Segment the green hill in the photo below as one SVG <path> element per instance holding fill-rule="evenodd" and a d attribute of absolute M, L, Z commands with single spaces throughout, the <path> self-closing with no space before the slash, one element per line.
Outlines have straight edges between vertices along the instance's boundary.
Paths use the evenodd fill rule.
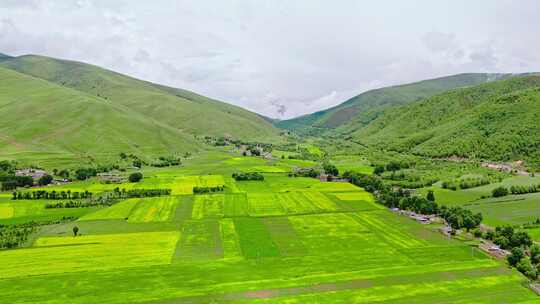
<path fill-rule="evenodd" d="M 307 133 L 318 134 L 327 132 L 350 133 L 367 124 L 381 114 L 382 111 L 388 107 L 409 103 L 455 88 L 471 86 L 498 79 L 507 78 L 512 74 L 494 74 L 470 73 L 456 75 L 434 79 L 403 85 L 384 88 L 369 91 L 354 97 L 335 107 L 311 114 L 288 120 L 281 121 L 276 124 L 277 127 L 298 131 L 302 133 L 309 132 Z"/>
<path fill-rule="evenodd" d="M 53 158 L 53 154 L 68 158 L 88 156 L 99 159 L 122 152 L 132 152 L 150 156 L 191 151 L 201 148 L 202 144 L 194 136 L 226 136 L 248 140 L 266 139 L 271 140 L 277 137 L 278 131 L 268 121 L 249 111 L 187 91 L 158 85 L 129 77 L 91 65 L 37 56 L 22 56 L 0 61 L 0 114 L 3 120 L 0 130 L 0 156 L 12 158 L 39 158 L 48 153 L 47 159 Z"/>
<path fill-rule="evenodd" d="M 386 149 L 411 152 L 417 154 L 438 157 L 454 156 L 469 157 L 503 161 L 510 160 L 526 160 L 529 167 L 540 169 L 540 96 L 540 76 L 524 76 L 446 92 L 421 101 L 398 107 L 389 108 L 383 114 L 368 125 L 351 134 L 352 138 L 362 143 Z"/>
<path fill-rule="evenodd" d="M 39 56 L 28 55 L 18 57 L 3 61 L 0 65 L 13 70 L 47 80 L 63 86 L 87 93 L 114 104 L 125 106 L 150 118 L 155 119 L 169 126 L 190 134 L 221 136 L 227 135 L 237 138 L 253 139 L 270 137 L 276 134 L 276 130 L 266 121 L 256 114 L 235 106 L 207 98 L 189 91 L 162 86 L 136 79 L 88 64 Z"/>

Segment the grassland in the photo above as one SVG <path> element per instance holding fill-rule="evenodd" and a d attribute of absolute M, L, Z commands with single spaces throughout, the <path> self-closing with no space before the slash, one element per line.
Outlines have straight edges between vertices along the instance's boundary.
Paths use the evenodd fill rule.
<path fill-rule="evenodd" d="M 438 186 L 429 187 L 420 190 L 421 195 L 425 195 L 429 189 L 434 192 L 437 202 L 449 206 L 461 206 L 476 212 L 481 212 L 484 218 L 484 223 L 491 226 L 510 225 L 520 225 L 534 222 L 538 218 L 540 218 L 540 197 L 539 193 L 518 195 L 513 195 L 497 198 L 491 198 L 492 190 L 502 186 L 508 188 L 512 186 L 523 186 L 536 185 L 540 183 L 540 177 L 515 176 L 505 179 L 500 182 L 478 187 L 462 190 L 455 190 L 443 189 Z"/>
<path fill-rule="evenodd" d="M 253 158 L 214 152 L 190 159 L 183 167 L 146 170 L 142 184 L 127 184 L 120 187 L 175 186 L 177 190 L 169 197 L 124 200 L 110 207 L 86 211 L 77 222 L 47 226 L 40 230 L 29 247 L 14 250 L 0 251 L 0 259 L 5 266 L 0 274 L 0 291 L 6 303 L 248 303 L 408 303 L 412 301 L 419 303 L 532 303 L 539 298 L 522 285 L 524 277 L 464 243 L 444 237 L 435 230 L 394 214 L 376 204 L 370 194 L 351 184 L 334 182 L 322 183 L 317 179 L 288 177 L 286 173 L 264 173 L 265 181 L 235 181 L 229 177 L 231 172 L 265 166 L 291 168 L 285 163 L 273 163 Z M 217 194 L 194 195 L 185 189 L 204 183 L 224 183 L 227 191 Z M 17 218 L 17 208 L 9 209 L 15 203 L 4 197 L 0 204 L 0 214 Z M 64 186 L 76 189 L 103 189 L 110 186 L 88 181 Z M 35 202 L 23 217 L 43 212 L 40 202 Z M 81 236 L 72 237 L 71 227 L 78 225 Z"/>
<path fill-rule="evenodd" d="M 49 168 L 79 163 L 112 162 L 120 152 L 134 153 L 147 160 L 163 155 L 199 151 L 205 148 L 198 136 L 231 136 L 238 139 L 249 140 L 263 139 L 278 142 L 278 131 L 268 122 L 256 114 L 235 106 L 208 98 L 188 91 L 157 85 L 87 64 L 39 56 L 28 55 L 4 59 L 0 64 L 0 115 L 4 118 L 0 131 L 0 156 L 15 159 L 28 165 L 34 164 Z"/>

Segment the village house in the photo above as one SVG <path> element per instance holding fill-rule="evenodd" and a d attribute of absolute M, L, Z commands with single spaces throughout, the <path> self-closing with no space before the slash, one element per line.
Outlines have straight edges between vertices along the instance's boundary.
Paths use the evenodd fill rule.
<path fill-rule="evenodd" d="M 16 170 L 15 175 L 18 176 L 28 176 L 32 177 L 34 181 L 36 181 L 40 179 L 42 177 L 48 174 L 47 173 L 45 170 L 30 168 L 24 168 L 26 169 L 22 169 Z"/>
<path fill-rule="evenodd" d="M 97 174 L 100 181 L 104 183 L 119 183 L 123 182 L 124 179 L 123 178 L 118 172 L 106 172 L 102 173 L 99 173 Z"/>

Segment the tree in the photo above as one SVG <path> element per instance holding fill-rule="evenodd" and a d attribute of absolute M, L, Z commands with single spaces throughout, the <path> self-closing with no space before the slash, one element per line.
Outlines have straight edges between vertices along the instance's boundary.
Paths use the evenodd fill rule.
<path fill-rule="evenodd" d="M 323 166 L 323 168 L 326 174 L 327 174 L 335 176 L 339 175 L 339 171 L 337 167 L 335 165 L 328 163 L 324 163 Z"/>
<path fill-rule="evenodd" d="M 508 263 L 512 266 L 516 266 L 525 256 L 525 254 L 522 248 L 518 247 L 514 247 L 516 248 L 512 248 L 511 253 L 507 258 Z"/>
<path fill-rule="evenodd" d="M 426 199 L 429 201 L 434 202 L 435 200 L 434 192 L 431 190 L 429 190 L 427 194 Z"/>
<path fill-rule="evenodd" d="M 385 170 L 384 166 L 378 165 L 376 166 L 375 166 L 374 170 L 374 174 L 378 175 L 382 174 Z"/>
<path fill-rule="evenodd" d="M 74 226 L 72 230 L 75 237 L 76 236 L 78 235 L 79 228 L 76 226 Z"/>
<path fill-rule="evenodd" d="M 511 248 L 512 247 L 516 247 L 523 246 L 528 247 L 532 245 L 532 241 L 530 237 L 526 232 L 522 231 L 517 231 L 519 232 L 514 233 L 509 240 Z"/>
<path fill-rule="evenodd" d="M 531 279 L 535 279 L 537 278 L 537 274 L 536 270 L 531 263 L 531 260 L 527 257 L 525 257 L 520 260 L 516 265 L 516 269 L 522 273 L 526 276 Z"/>
<path fill-rule="evenodd" d="M 129 181 L 132 182 L 139 182 L 143 177 L 142 173 L 138 172 L 135 172 L 129 175 Z"/>
<path fill-rule="evenodd" d="M 504 187 L 500 186 L 502 187 L 498 187 L 492 190 L 492 196 L 495 197 L 502 197 L 508 195 L 508 189 Z"/>
<path fill-rule="evenodd" d="M 70 174 L 68 170 L 64 169 L 62 171 L 61 169 L 58 173 L 58 177 L 59 176 L 65 179 L 69 178 Z"/>
<path fill-rule="evenodd" d="M 126 159 L 127 157 L 127 155 L 123 152 L 122 151 L 119 155 L 122 160 Z"/>
<path fill-rule="evenodd" d="M 386 170 L 389 171 L 396 171 L 401 169 L 401 164 L 395 161 L 390 161 L 386 166 Z"/>
<path fill-rule="evenodd" d="M 134 167 L 141 168 L 142 166 L 142 161 L 139 159 L 134 159 L 132 163 Z"/>
<path fill-rule="evenodd" d="M 530 252 L 531 262 L 535 264 L 539 264 L 540 262 L 540 246 L 535 244 L 536 245 L 531 246 L 530 248 Z"/>
<path fill-rule="evenodd" d="M 53 180 L 53 177 L 51 175 L 47 174 L 39 178 L 38 183 L 38 184 L 42 186 L 50 184 Z"/>

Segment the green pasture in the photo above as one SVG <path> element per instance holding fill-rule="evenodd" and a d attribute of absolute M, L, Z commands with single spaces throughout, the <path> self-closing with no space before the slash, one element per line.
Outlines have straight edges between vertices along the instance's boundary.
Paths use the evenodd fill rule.
<path fill-rule="evenodd" d="M 0 292 L 5 303 L 340 303 L 448 303 L 457 300 L 461 303 L 532 303 L 539 298 L 522 285 L 525 280 L 520 274 L 465 243 L 443 236 L 434 229 L 393 213 L 376 204 L 371 194 L 349 183 L 321 182 L 317 179 L 288 177 L 277 163 L 276 170 L 261 167 L 274 165 L 247 157 L 216 153 L 194 158 L 179 168 L 147 169 L 144 173 L 145 177 L 139 184 L 106 185 L 93 180 L 74 183 L 46 189 L 104 189 L 108 187 L 133 188 L 172 188 L 172 196 L 121 200 L 110 207 L 86 208 L 77 215 L 78 221 L 45 226 L 33 236 L 28 248 L 0 251 L 0 260 L 4 266 L 0 274 Z M 11 201 L 8 196 L 0 198 L 0 222 L 51 216 L 44 207 L 45 201 Z M 264 173 L 265 181 L 236 181 L 230 177 L 231 172 L 237 172 L 256 170 Z M 223 185 L 227 186 L 225 192 L 193 195 L 191 191 L 194 185 Z M 79 227 L 79 236 L 73 237 L 72 226 Z"/>

